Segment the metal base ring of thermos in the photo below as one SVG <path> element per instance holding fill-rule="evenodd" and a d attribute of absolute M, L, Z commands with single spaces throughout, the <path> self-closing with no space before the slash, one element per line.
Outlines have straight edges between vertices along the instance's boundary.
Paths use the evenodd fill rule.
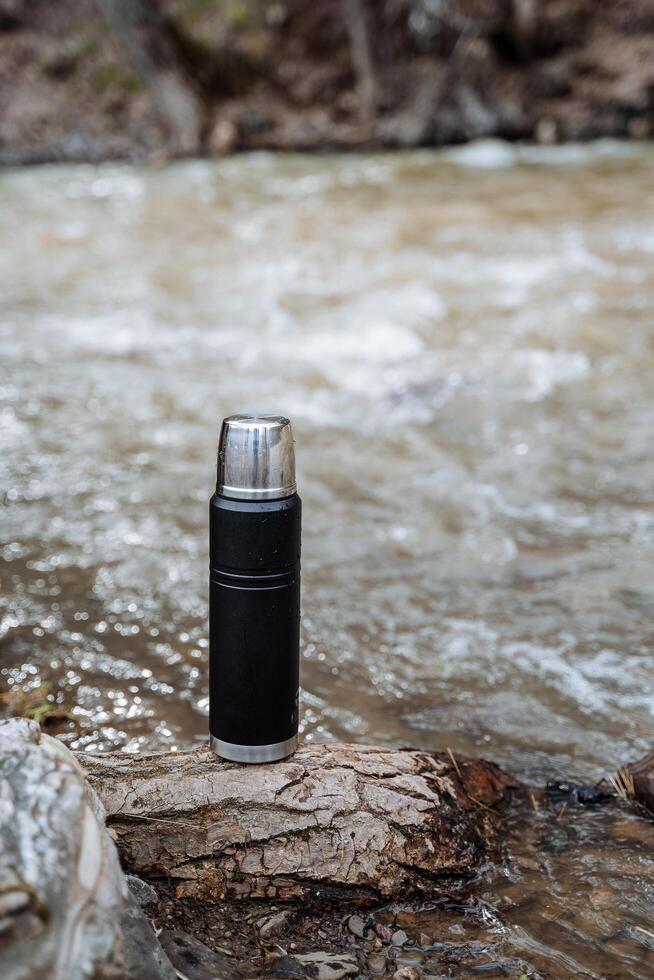
<path fill-rule="evenodd" d="M 267 763 L 282 760 L 295 752 L 298 745 L 298 738 L 297 734 L 282 742 L 266 745 L 241 745 L 229 743 L 221 740 L 212 735 L 210 741 L 212 750 L 224 760 L 248 764 Z"/>

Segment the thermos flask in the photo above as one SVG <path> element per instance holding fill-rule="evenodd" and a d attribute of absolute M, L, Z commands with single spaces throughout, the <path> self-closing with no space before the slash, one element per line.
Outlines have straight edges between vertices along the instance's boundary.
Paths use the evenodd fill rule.
<path fill-rule="evenodd" d="M 216 492 L 210 501 L 210 732 L 212 749 L 222 758 L 243 763 L 270 762 L 284 758 L 296 750 L 298 738 L 301 513 L 301 501 L 296 491 L 294 445 L 290 421 L 285 417 L 236 415 L 224 419 L 219 442 Z"/>

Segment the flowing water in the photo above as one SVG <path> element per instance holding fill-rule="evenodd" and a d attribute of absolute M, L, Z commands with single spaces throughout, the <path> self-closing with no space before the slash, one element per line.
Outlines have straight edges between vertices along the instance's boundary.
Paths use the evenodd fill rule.
<path fill-rule="evenodd" d="M 303 728 L 305 738 L 383 742 L 486 755 L 535 785 L 565 775 L 595 781 L 651 747 L 654 708 L 651 611 L 654 588 L 654 149 L 614 144 L 539 150 L 488 143 L 453 151 L 372 157 L 238 157 L 219 163 L 190 162 L 159 169 L 73 166 L 6 172 L 1 176 L 0 308 L 2 489 L 2 678 L 4 689 L 34 689 L 46 681 L 54 695 L 75 706 L 63 738 L 75 748 L 138 750 L 184 746 L 204 738 L 207 725 L 207 519 L 220 417 L 240 410 L 289 414 L 295 427 L 304 510 L 303 585 Z M 535 816 L 532 826 L 515 829 L 515 857 L 486 884 L 496 912 L 481 921 L 441 909 L 425 914 L 452 944 L 471 937 L 551 976 L 651 976 L 654 972 L 654 832 L 647 822 L 614 811 Z M 482 951 L 473 969 L 492 974 L 493 955 Z"/>

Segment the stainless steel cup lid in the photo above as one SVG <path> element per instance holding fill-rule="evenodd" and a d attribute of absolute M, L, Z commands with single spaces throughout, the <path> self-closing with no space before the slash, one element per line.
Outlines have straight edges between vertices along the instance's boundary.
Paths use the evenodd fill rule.
<path fill-rule="evenodd" d="M 217 492 L 223 496 L 248 500 L 268 500 L 290 496 L 296 492 L 294 442 L 290 420 L 281 416 L 234 415 L 224 419 L 221 430 L 218 455 Z"/>

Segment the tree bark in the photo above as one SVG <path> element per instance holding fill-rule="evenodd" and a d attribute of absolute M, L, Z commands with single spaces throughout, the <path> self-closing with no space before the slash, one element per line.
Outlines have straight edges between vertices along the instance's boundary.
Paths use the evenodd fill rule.
<path fill-rule="evenodd" d="M 370 121 L 375 115 L 378 101 L 377 80 L 374 68 L 369 35 L 366 20 L 366 13 L 362 0 L 342 0 L 343 17 L 349 40 L 353 69 L 356 81 L 359 103 L 359 116 L 362 122 Z"/>
<path fill-rule="evenodd" d="M 627 764 L 620 769 L 611 780 L 618 794 L 627 800 L 639 811 L 645 811 L 647 815 L 654 816 L 654 750 L 638 760 Z"/>
<path fill-rule="evenodd" d="M 346 745 L 304 745 L 295 755 L 281 763 L 248 767 L 222 762 L 206 748 L 162 755 L 79 755 L 79 759 L 105 807 L 108 825 L 127 869 L 150 880 L 164 878 L 177 882 L 177 896 L 221 899 L 260 898 L 297 901 L 345 894 L 360 901 L 376 901 L 419 893 L 433 893 L 446 876 L 475 873 L 495 853 L 499 840 L 499 810 L 516 784 L 490 762 L 460 760 L 426 752 Z"/>

